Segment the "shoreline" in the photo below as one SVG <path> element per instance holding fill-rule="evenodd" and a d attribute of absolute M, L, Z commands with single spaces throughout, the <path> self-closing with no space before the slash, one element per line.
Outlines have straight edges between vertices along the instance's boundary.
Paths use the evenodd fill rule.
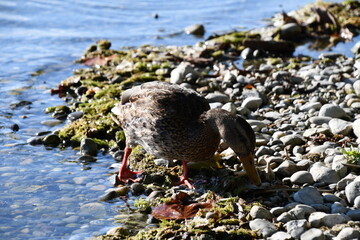
<path fill-rule="evenodd" d="M 172 187 L 171 182 L 181 172 L 179 163 L 157 160 L 136 148 L 130 163 L 131 167 L 138 170 L 144 169 L 145 178 L 143 183 L 113 189 L 101 199 L 110 202 L 119 197 L 125 197 L 129 194 L 144 196 L 135 205 L 146 217 L 151 208 L 175 200 L 180 204 L 179 194 L 185 192 L 194 202 L 203 203 L 212 200 L 213 208 L 199 211 L 195 217 L 186 221 L 179 219 L 159 221 L 149 215 L 146 225 L 155 227 L 138 233 L 124 223 L 119 227 L 96 239 L 151 239 L 191 237 L 198 239 L 209 239 L 241 237 L 248 239 L 263 237 L 282 239 L 317 234 L 324 237 L 334 236 L 350 225 L 351 234 L 360 234 L 356 224 L 359 220 L 359 206 L 355 206 L 355 198 L 346 185 L 356 187 L 359 179 L 357 167 L 349 165 L 350 146 L 357 146 L 359 137 L 355 123 L 359 126 L 360 95 L 356 54 L 354 58 L 347 58 L 338 53 L 326 54 L 317 60 L 302 56 L 292 57 L 295 46 L 308 39 L 317 40 L 329 36 L 325 43 L 333 44 L 341 39 L 331 37 L 334 32 L 339 33 L 346 28 L 327 11 L 319 13 L 331 18 L 324 24 L 319 16 L 319 24 L 305 26 L 288 16 L 283 16 L 287 23 L 278 28 L 260 32 L 235 32 L 215 37 L 195 46 L 177 47 L 163 46 L 159 47 L 147 46 L 121 51 L 111 50 L 111 43 L 105 40 L 89 47 L 80 62 L 91 67 L 76 70 L 73 76 L 63 81 L 52 93 L 67 99 L 68 106 L 60 106 L 47 109 L 58 120 L 69 119 L 70 123 L 58 132 L 28 142 L 35 144 L 39 143 L 51 146 L 79 147 L 86 162 L 101 150 L 112 154 L 116 160 L 121 159 L 125 136 L 111 119 L 110 110 L 119 99 L 123 90 L 137 83 L 156 80 L 167 81 L 195 89 L 207 98 L 213 107 L 220 107 L 246 117 L 257 134 L 257 160 L 264 183 L 259 189 L 245 184 L 244 189 L 236 187 L 243 176 L 238 174 L 241 167 L 229 151 L 220 152 L 224 168 L 218 169 L 217 161 L 208 163 L 209 167 L 204 169 L 193 166 L 191 177 L 195 180 L 206 180 L 193 192 L 180 187 Z M 247 60 L 243 69 L 234 63 L 240 57 Z M 280 196 L 274 192 L 279 185 Z M 86 143 L 81 144 L 84 138 L 88 139 Z M 90 152 L 85 152 L 89 147 L 93 147 Z M 322 170 L 324 175 L 318 176 Z M 268 200 L 260 196 L 266 195 Z M 360 25 L 356 25 L 357 32 Z M 342 152 L 343 147 L 347 153 Z"/>

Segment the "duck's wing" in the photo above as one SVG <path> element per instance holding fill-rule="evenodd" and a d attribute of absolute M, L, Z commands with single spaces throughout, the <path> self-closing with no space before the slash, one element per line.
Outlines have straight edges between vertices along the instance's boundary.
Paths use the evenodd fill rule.
<path fill-rule="evenodd" d="M 149 82 L 125 91 L 122 98 L 121 103 L 125 104 L 128 102 L 136 108 L 151 111 L 152 115 L 156 115 L 160 118 L 173 119 L 177 121 L 197 121 L 202 113 L 210 109 L 208 102 L 203 97 L 193 90 L 181 87 L 177 85 L 160 82 Z"/>

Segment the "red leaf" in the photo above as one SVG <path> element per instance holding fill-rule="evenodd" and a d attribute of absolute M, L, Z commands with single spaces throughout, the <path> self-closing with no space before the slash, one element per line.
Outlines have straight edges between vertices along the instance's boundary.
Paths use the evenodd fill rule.
<path fill-rule="evenodd" d="M 197 212 L 201 209 L 208 209 L 212 207 L 212 204 L 208 202 L 197 203 L 189 202 L 190 196 L 183 192 L 179 192 L 170 202 L 164 203 L 158 206 L 153 209 L 152 214 L 155 218 L 160 219 L 174 220 L 185 219 L 191 218 L 195 216 Z"/>

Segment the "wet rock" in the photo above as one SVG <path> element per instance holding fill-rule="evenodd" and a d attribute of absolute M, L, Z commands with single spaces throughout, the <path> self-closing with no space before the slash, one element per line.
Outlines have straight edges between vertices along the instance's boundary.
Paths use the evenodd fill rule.
<path fill-rule="evenodd" d="M 159 197 L 162 197 L 163 196 L 163 192 L 159 191 L 153 191 L 147 196 L 146 200 L 149 201 L 150 201 Z"/>
<path fill-rule="evenodd" d="M 272 236 L 266 239 L 270 240 L 290 240 L 292 239 L 291 235 L 287 233 L 282 231 L 279 231 L 277 232 L 272 235 L 270 235 Z"/>
<path fill-rule="evenodd" d="M 308 184 L 312 184 L 314 181 L 312 175 L 307 171 L 297 171 L 290 177 L 290 181 L 295 184 L 302 185 L 306 183 Z"/>
<path fill-rule="evenodd" d="M 75 111 L 77 112 L 73 112 L 69 114 L 68 113 L 67 119 L 71 121 L 74 121 L 82 117 L 83 116 L 83 112 L 81 111 Z"/>
<path fill-rule="evenodd" d="M 205 32 L 205 27 L 201 24 L 196 24 L 185 28 L 185 32 L 188 34 L 190 34 L 198 36 L 203 36 Z"/>
<path fill-rule="evenodd" d="M 321 195 L 316 188 L 312 187 L 306 187 L 302 189 L 301 189 L 294 194 L 294 199 L 295 201 L 309 205 L 314 204 L 321 204 L 323 203 L 323 199 Z"/>
<path fill-rule="evenodd" d="M 319 111 L 319 115 L 317 116 L 324 117 L 339 118 L 343 119 L 347 119 L 349 118 L 345 111 L 340 107 L 336 105 L 332 104 L 326 104 L 322 106 Z"/>
<path fill-rule="evenodd" d="M 79 215 L 82 216 L 87 216 L 102 217 L 106 215 L 106 210 L 105 206 L 101 203 L 96 202 L 92 203 L 88 203 L 81 206 L 80 209 Z"/>
<path fill-rule="evenodd" d="M 96 42 L 98 43 L 97 44 L 100 50 L 106 50 L 110 49 L 111 45 L 111 42 L 107 40 L 100 40 Z"/>
<path fill-rule="evenodd" d="M 286 40 L 293 40 L 299 38 L 299 35 L 301 35 L 302 29 L 302 27 L 296 23 L 288 23 L 282 26 L 281 25 L 280 32 L 280 38 Z"/>
<path fill-rule="evenodd" d="M 352 132 L 353 126 L 352 128 L 352 123 L 341 119 L 338 119 L 334 118 L 329 121 L 329 126 L 332 133 L 333 134 L 339 134 L 347 136 L 348 135 Z"/>
<path fill-rule="evenodd" d="M 142 194 L 145 190 L 145 188 L 143 184 L 141 183 L 133 183 L 131 186 L 131 190 L 134 195 L 138 195 Z"/>
<path fill-rule="evenodd" d="M 360 234 L 359 230 L 355 230 L 354 228 L 350 227 L 345 227 L 340 231 L 336 237 L 336 239 L 341 240 L 345 240 L 360 239 Z"/>
<path fill-rule="evenodd" d="M 122 226 L 120 227 L 111 228 L 106 234 L 107 236 L 124 237 L 129 236 L 130 234 L 129 229 L 128 229 L 125 227 Z"/>
<path fill-rule="evenodd" d="M 326 239 L 323 233 L 320 229 L 315 228 L 311 228 L 302 234 L 301 233 L 300 240 L 324 240 Z"/>
<path fill-rule="evenodd" d="M 360 180 L 355 180 L 349 184 L 345 187 L 345 191 L 346 197 L 348 201 L 350 204 L 354 204 L 354 201 L 357 196 L 360 196 Z M 360 177 L 356 178 L 359 179 L 359 178 Z"/>
<path fill-rule="evenodd" d="M 243 100 L 245 101 L 243 101 L 241 106 L 244 107 L 245 107 L 251 110 L 255 110 L 259 108 L 262 105 L 263 101 L 260 97 L 249 97 L 245 99 Z"/>
<path fill-rule="evenodd" d="M 288 234 L 290 234 L 292 238 L 298 239 L 302 233 L 304 233 L 308 228 L 308 222 L 304 219 L 300 219 L 302 220 L 293 220 L 288 222 L 284 225 L 286 229 Z"/>
<path fill-rule="evenodd" d="M 85 138 L 81 140 L 80 147 L 80 151 L 81 155 L 89 155 L 96 156 L 97 154 L 98 148 L 97 150 L 97 145 L 92 139 L 88 138 Z"/>
<path fill-rule="evenodd" d="M 194 81 L 198 78 L 199 74 L 199 73 L 195 71 L 193 67 L 188 63 L 186 62 L 182 62 L 173 70 L 171 72 L 170 82 L 175 84 L 179 84 L 185 82 L 190 82 Z"/>
<path fill-rule="evenodd" d="M 145 175 L 144 180 L 143 178 L 143 183 L 146 184 L 153 184 L 160 185 L 164 184 L 165 180 L 165 177 L 163 175 L 155 174 L 148 174 L 150 175 Z"/>
<path fill-rule="evenodd" d="M 316 162 L 311 166 L 310 171 L 311 175 L 312 175 L 315 182 L 322 182 L 328 184 L 337 183 L 340 179 L 338 175 L 335 171 L 330 168 L 326 166 L 322 163 L 320 162 Z"/>
<path fill-rule="evenodd" d="M 32 137 L 27 140 L 27 144 L 28 143 L 31 145 L 38 145 L 43 143 L 43 138 L 42 136 L 38 136 L 36 137 Z"/>
<path fill-rule="evenodd" d="M 121 196 L 127 196 L 128 192 L 130 191 L 129 187 L 125 186 L 124 186 L 113 189 L 109 191 L 98 200 L 103 201 L 110 201 Z"/>
<path fill-rule="evenodd" d="M 47 120 L 41 121 L 41 124 L 51 127 L 53 127 L 63 123 L 63 121 L 61 120 L 53 119 L 51 120 Z"/>
<path fill-rule="evenodd" d="M 275 233 L 277 231 L 276 227 L 272 223 L 267 220 L 263 219 L 256 219 L 249 222 L 249 227 L 250 225 L 251 230 L 257 231 L 264 237 L 268 237 Z"/>
<path fill-rule="evenodd" d="M 15 123 L 11 125 L 10 128 L 11 130 L 16 132 L 17 131 L 19 130 L 19 125 Z"/>
<path fill-rule="evenodd" d="M 52 134 L 50 135 L 49 135 L 43 138 L 43 144 L 49 146 L 54 146 L 54 147 L 60 144 L 60 140 L 61 141 L 58 135 Z"/>
<path fill-rule="evenodd" d="M 254 205 L 251 209 L 249 215 L 254 219 L 265 219 L 271 221 L 273 217 L 273 216 L 270 211 L 265 208 L 260 206 Z"/>

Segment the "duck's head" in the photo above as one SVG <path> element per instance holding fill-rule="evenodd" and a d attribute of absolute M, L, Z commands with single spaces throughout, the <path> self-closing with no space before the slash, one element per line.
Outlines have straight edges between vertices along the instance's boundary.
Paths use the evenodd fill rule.
<path fill-rule="evenodd" d="M 215 115 L 214 119 L 217 128 L 219 132 L 220 136 L 223 140 L 237 155 L 242 163 L 243 167 L 252 183 L 256 185 L 261 185 L 261 180 L 255 166 L 254 156 L 255 142 L 255 134 L 252 128 L 248 122 L 241 117 L 236 115 L 231 114 L 225 110 L 217 109 L 213 109 L 214 114 L 210 115 Z"/>

